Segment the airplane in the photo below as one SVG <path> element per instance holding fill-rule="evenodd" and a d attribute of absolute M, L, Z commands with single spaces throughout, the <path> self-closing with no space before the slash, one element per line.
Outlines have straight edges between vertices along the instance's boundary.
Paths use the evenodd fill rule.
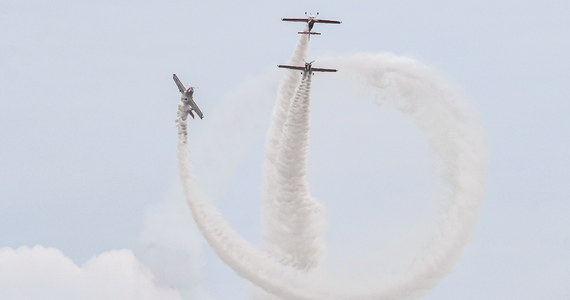
<path fill-rule="evenodd" d="M 193 99 L 194 88 L 190 86 L 188 89 L 185 88 L 178 78 L 176 74 L 173 74 L 173 78 L 181 94 L 182 94 L 181 98 L 181 102 L 179 105 L 179 109 L 178 114 L 184 121 L 187 119 L 188 113 L 194 120 L 195 116 L 192 112 L 193 111 L 203 120 L 203 114 Z"/>
<path fill-rule="evenodd" d="M 336 69 L 316 68 L 312 67 L 312 63 L 315 61 L 308 62 L 310 63 L 305 62 L 305 66 L 300 66 L 282 65 L 278 65 L 279 68 L 284 68 L 297 70 L 301 70 L 303 74 L 303 78 L 305 78 L 308 74 L 313 75 L 315 71 L 316 72 L 337 72 L 337 70 Z"/>
<path fill-rule="evenodd" d="M 299 22 L 306 22 L 308 26 L 308 30 L 300 32 L 298 32 L 298 34 L 319 35 L 322 33 L 311 31 L 315 23 L 341 24 L 341 21 L 332 20 L 318 19 L 315 17 L 319 15 L 318 11 L 316 15 L 316 16 L 311 15 L 306 13 L 305 11 L 305 16 L 306 14 L 307 18 L 282 18 L 282 21 Z"/>

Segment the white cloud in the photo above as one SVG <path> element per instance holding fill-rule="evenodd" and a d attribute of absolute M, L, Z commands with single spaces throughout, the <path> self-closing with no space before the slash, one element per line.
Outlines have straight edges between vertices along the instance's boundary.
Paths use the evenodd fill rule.
<path fill-rule="evenodd" d="M 179 197 L 172 200 L 156 204 L 147 211 L 144 229 L 139 238 L 137 246 L 134 250 L 136 255 L 153 273 L 156 277 L 156 281 L 162 286 L 184 290 L 184 292 L 192 294 L 199 280 L 201 241 L 185 202 Z"/>
<path fill-rule="evenodd" d="M 130 250 L 116 250 L 105 252 L 91 259 L 83 265 L 79 266 L 57 249 L 40 246 L 35 247 L 5 248 L 0 248 L 0 299 L 15 300 L 29 300 L 36 299 L 47 300 L 88 299 L 147 300 L 155 299 L 168 300 L 181 300 L 179 293 L 173 289 L 161 287 L 155 284 L 153 275 L 133 254 Z"/>

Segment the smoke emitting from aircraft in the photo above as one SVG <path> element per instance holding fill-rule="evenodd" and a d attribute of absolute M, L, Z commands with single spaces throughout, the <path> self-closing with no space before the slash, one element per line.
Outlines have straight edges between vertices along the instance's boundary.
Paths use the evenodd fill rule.
<path fill-rule="evenodd" d="M 404 114 L 414 119 L 418 128 L 427 138 L 436 170 L 437 178 L 442 187 L 440 196 L 443 208 L 438 215 L 439 220 L 427 243 L 418 253 L 415 260 L 389 279 L 378 282 L 373 286 L 363 286 L 344 277 L 340 280 L 315 270 L 323 260 L 325 251 L 324 237 L 325 219 L 319 203 L 311 197 L 306 176 L 309 126 L 308 122 L 311 74 L 302 79 L 298 71 L 291 71 L 286 76 L 279 91 L 266 146 L 264 205 L 264 223 L 265 251 L 246 241 L 232 228 L 217 209 L 200 191 L 191 174 L 186 132 L 180 132 L 178 150 L 181 177 L 192 214 L 201 232 L 222 260 L 240 275 L 269 293 L 285 299 L 410 299 L 424 294 L 436 285 L 447 273 L 460 256 L 476 222 L 481 201 L 483 197 L 487 155 L 481 127 L 474 113 L 462 95 L 433 70 L 414 60 L 389 54 L 355 54 L 326 60 L 328 64 L 334 65 L 341 70 L 336 76 L 343 76 L 343 82 L 353 82 L 361 89 L 368 90 L 377 98 L 390 102 Z M 299 65 L 305 60 L 308 44 L 306 34 L 302 36 L 290 63 Z"/>
<path fill-rule="evenodd" d="M 264 188 L 264 209 L 263 214 L 265 243 L 269 251 L 282 259 L 286 263 L 302 269 L 309 270 L 316 266 L 322 258 L 324 249 L 324 218 L 320 204 L 310 194 L 306 168 L 307 162 L 309 118 L 309 108 L 311 76 L 303 76 L 299 85 L 299 72 L 289 72 L 280 89 L 278 103 L 275 107 L 270 132 L 273 137 L 269 138 L 266 146 L 265 173 L 267 180 Z M 305 59 L 308 45 L 306 36 L 301 36 L 295 54 L 291 60 L 293 64 Z"/>

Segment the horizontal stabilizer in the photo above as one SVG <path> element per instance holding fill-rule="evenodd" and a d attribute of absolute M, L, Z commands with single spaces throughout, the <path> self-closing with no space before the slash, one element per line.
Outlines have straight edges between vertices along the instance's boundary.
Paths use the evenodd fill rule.
<path fill-rule="evenodd" d="M 298 34 L 302 34 L 317 35 L 321 35 L 321 33 L 317 32 L 306 31 L 302 32 L 298 32 Z"/>

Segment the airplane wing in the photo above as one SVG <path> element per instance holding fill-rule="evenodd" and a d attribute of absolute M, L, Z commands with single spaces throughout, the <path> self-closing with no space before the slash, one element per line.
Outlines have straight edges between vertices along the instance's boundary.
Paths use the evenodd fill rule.
<path fill-rule="evenodd" d="M 331 20 L 319 19 L 315 19 L 316 24 L 317 23 L 321 23 L 336 24 L 341 24 L 341 21 Z"/>
<path fill-rule="evenodd" d="M 173 74 L 173 78 L 176 84 L 179 89 L 180 92 L 183 93 L 187 90 L 185 88 L 178 78 L 176 74 Z"/>
<path fill-rule="evenodd" d="M 194 110 L 200 118 L 201 119 L 203 119 L 203 114 L 200 109 L 196 107 L 197 109 Z"/>
<path fill-rule="evenodd" d="M 282 65 L 278 65 L 279 68 L 296 69 L 294 70 L 305 70 L 305 67 L 298 66 Z"/>
<path fill-rule="evenodd" d="M 308 18 L 282 18 L 282 21 L 299 22 L 308 22 Z"/>
<path fill-rule="evenodd" d="M 194 105 L 192 105 L 192 109 L 190 110 L 190 114 L 192 110 L 193 111 L 201 118 L 199 119 L 203 119 L 203 114 L 196 104 L 194 102 Z"/>
<path fill-rule="evenodd" d="M 199 107 L 198 106 L 193 99 L 190 99 L 190 105 L 191 109 L 190 110 L 190 115 L 192 110 L 193 111 L 201 118 L 199 119 L 203 119 L 203 114 Z"/>
<path fill-rule="evenodd" d="M 313 68 L 315 67 L 311 68 L 311 71 L 316 72 L 337 72 L 337 70 L 335 69 L 318 68 Z"/>

